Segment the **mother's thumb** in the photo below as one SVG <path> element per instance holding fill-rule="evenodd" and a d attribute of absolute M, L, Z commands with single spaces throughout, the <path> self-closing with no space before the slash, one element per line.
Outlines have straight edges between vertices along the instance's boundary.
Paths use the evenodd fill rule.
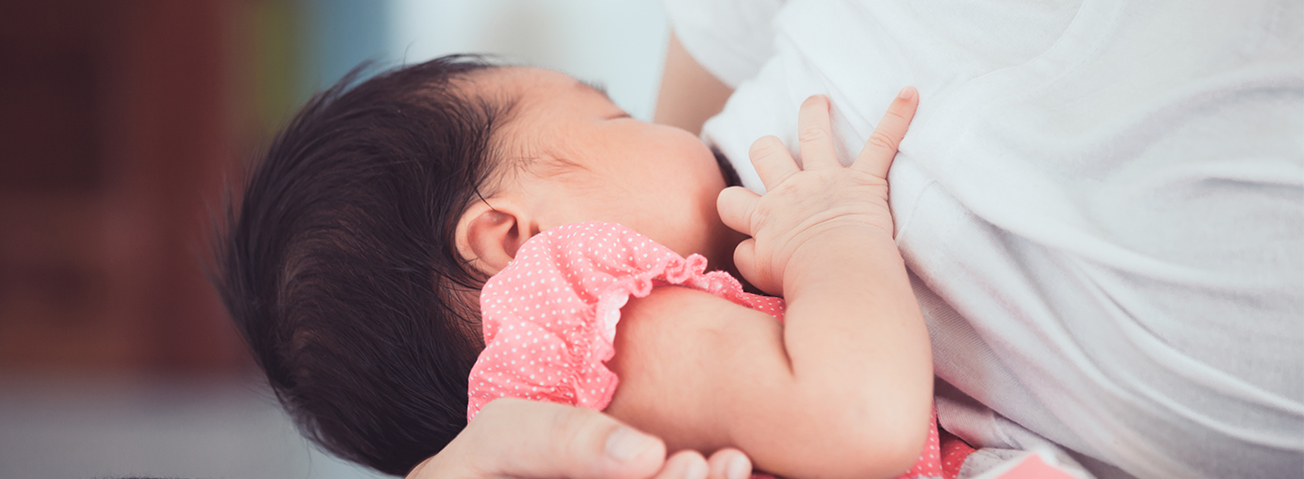
<path fill-rule="evenodd" d="M 498 475 L 526 478 L 617 479 L 642 479 L 651 477 L 659 471 L 665 459 L 665 445 L 660 439 L 640 432 L 600 412 L 584 408 L 520 400 L 498 400 L 485 407 L 477 417 L 477 421 L 498 402 L 507 410 L 505 414 L 489 417 L 495 421 L 481 432 L 486 438 L 512 442 L 511 447 L 489 446 L 483 449 L 497 450 L 501 456 L 489 462 L 496 465 Z"/>

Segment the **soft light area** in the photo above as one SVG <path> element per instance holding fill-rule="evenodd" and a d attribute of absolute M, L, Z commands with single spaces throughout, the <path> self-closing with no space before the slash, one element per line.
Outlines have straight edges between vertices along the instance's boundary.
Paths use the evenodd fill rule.
<path fill-rule="evenodd" d="M 582 79 L 605 85 L 614 101 L 637 119 L 650 120 L 662 66 L 669 29 L 659 3 L 654 0 L 560 0 L 538 1 L 510 0 L 448 1 L 394 0 L 388 9 L 391 15 L 391 58 L 412 64 L 451 53 L 483 53 L 499 55 L 512 62 L 554 69 Z"/>

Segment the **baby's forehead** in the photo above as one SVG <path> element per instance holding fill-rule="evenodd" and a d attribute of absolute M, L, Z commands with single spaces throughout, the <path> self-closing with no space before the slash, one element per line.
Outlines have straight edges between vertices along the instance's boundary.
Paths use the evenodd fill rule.
<path fill-rule="evenodd" d="M 486 95 L 510 94 L 515 95 L 536 95 L 544 91 L 553 90 L 578 83 L 574 78 L 556 71 L 536 67 L 514 66 L 501 66 L 472 72 L 461 87 L 469 88 L 471 93 Z"/>
<path fill-rule="evenodd" d="M 611 102 L 604 88 L 552 70 L 533 67 L 502 67 L 482 74 L 474 80 L 474 93 L 491 103 L 508 106 L 509 111 L 501 133 L 509 137 L 524 134 L 535 136 L 542 134 L 557 133 L 572 113 L 593 110 L 597 102 Z M 525 128 L 529 133 L 519 131 Z"/>
<path fill-rule="evenodd" d="M 471 91 L 486 98 L 499 99 L 508 99 L 515 106 L 535 107 L 546 104 L 549 108 L 580 109 L 579 101 L 595 98 L 614 104 L 603 85 L 587 82 L 557 71 L 536 67 L 506 66 L 478 72 L 471 79 Z"/>

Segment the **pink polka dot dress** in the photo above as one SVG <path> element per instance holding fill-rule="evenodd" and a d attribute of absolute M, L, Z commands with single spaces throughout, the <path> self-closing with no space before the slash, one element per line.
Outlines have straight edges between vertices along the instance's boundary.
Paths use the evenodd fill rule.
<path fill-rule="evenodd" d="M 609 404 L 620 381 L 604 364 L 614 356 L 613 344 L 620 311 L 630 297 L 646 297 L 656 286 L 677 285 L 704 291 L 783 320 L 784 300 L 745 292 L 737 280 L 724 271 L 705 272 L 707 259 L 695 254 L 686 258 L 621 225 L 609 223 L 577 223 L 552 228 L 536 235 L 520 247 L 514 260 L 485 284 L 480 297 L 485 347 L 469 376 L 468 421 L 493 399 L 509 397 L 576 405 L 601 410 Z M 935 417 L 929 438 L 919 462 L 903 478 L 941 478 L 943 474 Z"/>

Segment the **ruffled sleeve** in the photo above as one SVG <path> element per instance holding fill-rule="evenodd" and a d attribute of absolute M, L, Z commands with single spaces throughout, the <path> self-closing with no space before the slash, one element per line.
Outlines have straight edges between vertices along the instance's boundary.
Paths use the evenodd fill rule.
<path fill-rule="evenodd" d="M 705 272 L 707 259 L 695 254 L 685 258 L 626 227 L 610 223 L 580 223 L 551 228 L 523 244 L 513 261 L 485 284 L 481 294 L 481 309 L 485 346 L 469 377 L 468 421 L 487 403 L 497 398 L 511 397 L 582 406 L 600 410 L 609 404 L 619 380 L 604 364 L 614 356 L 613 342 L 621 309 L 631 296 L 644 297 L 659 285 L 680 285 L 708 292 L 782 319 L 784 304 L 782 299 L 745 293 L 738 281 L 723 271 Z"/>

